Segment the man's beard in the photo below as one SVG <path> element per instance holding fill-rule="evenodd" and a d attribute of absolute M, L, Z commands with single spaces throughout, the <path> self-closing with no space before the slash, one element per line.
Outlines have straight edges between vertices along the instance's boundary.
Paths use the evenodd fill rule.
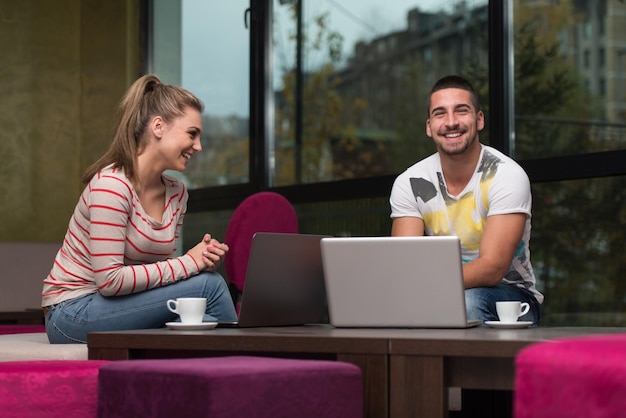
<path fill-rule="evenodd" d="M 450 147 L 446 147 L 445 143 L 437 145 L 438 150 L 443 153 L 450 156 L 461 155 L 470 148 L 477 139 L 477 136 L 473 136 L 473 137 L 463 143 L 459 143 L 455 144 L 452 148 Z"/>

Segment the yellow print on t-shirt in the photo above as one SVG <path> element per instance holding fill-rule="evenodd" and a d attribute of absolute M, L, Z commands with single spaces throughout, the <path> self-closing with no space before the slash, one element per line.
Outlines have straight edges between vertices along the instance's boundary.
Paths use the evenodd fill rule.
<path fill-rule="evenodd" d="M 449 200 L 447 203 L 447 212 L 453 232 L 460 239 L 463 246 L 470 251 L 478 251 L 480 244 L 480 239 L 484 231 L 484 223 L 477 211 L 475 195 L 470 191 L 457 200 Z"/>

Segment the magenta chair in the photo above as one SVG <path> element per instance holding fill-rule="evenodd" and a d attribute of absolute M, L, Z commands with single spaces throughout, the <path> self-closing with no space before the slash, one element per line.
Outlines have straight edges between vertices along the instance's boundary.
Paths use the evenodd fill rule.
<path fill-rule="evenodd" d="M 230 248 L 224 263 L 227 279 L 238 311 L 238 301 L 244 287 L 252 239 L 255 233 L 260 232 L 285 233 L 298 233 L 298 222 L 295 210 L 290 202 L 280 194 L 273 192 L 258 192 L 246 198 L 235 210 L 228 224 L 225 236 L 225 242 Z"/>
<path fill-rule="evenodd" d="M 626 332 L 618 334 L 594 335 L 566 338 L 534 344 L 520 351 L 516 359 L 516 371 L 514 401 L 514 418 L 620 418 L 626 416 Z"/>

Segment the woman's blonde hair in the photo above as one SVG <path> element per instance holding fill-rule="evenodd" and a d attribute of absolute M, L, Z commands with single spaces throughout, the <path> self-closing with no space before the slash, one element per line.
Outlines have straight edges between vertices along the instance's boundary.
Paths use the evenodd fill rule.
<path fill-rule="evenodd" d="M 183 115 L 185 107 L 190 107 L 202 113 L 204 107 L 202 101 L 190 92 L 181 87 L 162 83 L 156 75 L 149 74 L 141 77 L 132 84 L 120 102 L 116 118 L 116 127 L 112 142 L 107 152 L 87 169 L 82 179 L 84 183 L 88 183 L 92 177 L 105 167 L 113 163 L 118 169 L 122 169 L 131 182 L 136 183 L 136 163 L 138 154 L 145 140 L 144 132 L 154 116 L 161 116 L 167 123 Z"/>

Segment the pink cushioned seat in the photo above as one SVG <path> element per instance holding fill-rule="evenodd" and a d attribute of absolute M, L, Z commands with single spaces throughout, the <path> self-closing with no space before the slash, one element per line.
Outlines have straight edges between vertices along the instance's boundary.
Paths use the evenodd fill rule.
<path fill-rule="evenodd" d="M 265 191 L 256 193 L 246 198 L 234 211 L 226 230 L 225 241 L 230 247 L 224 262 L 226 277 L 232 290 L 236 291 L 234 297 L 236 301 L 243 291 L 246 277 L 249 256 L 253 237 L 256 232 L 289 233 L 298 233 L 298 219 L 294 208 L 286 198 L 278 193 Z M 237 302 L 237 311 L 239 306 Z"/>
<path fill-rule="evenodd" d="M 357 366 L 342 362 L 233 356 L 209 358 L 155 360 L 133 360 L 112 362 L 102 368 L 99 378 L 99 395 L 98 412 L 100 418 L 152 417 L 239 418 L 277 418 L 281 417 L 320 418 L 329 417 L 346 418 L 363 416 L 363 402 L 361 372 Z"/>
<path fill-rule="evenodd" d="M 47 332 L 44 325 L 39 325 L 35 324 L 29 325 L 9 324 L 11 325 L 0 325 L 0 335 L 14 334 Z"/>
<path fill-rule="evenodd" d="M 626 334 L 617 334 L 571 338 L 536 344 L 521 351 L 516 359 L 516 373 L 514 403 L 514 418 L 617 418 L 626 416 Z"/>
<path fill-rule="evenodd" d="M 88 418 L 97 416 L 97 399 L 98 369 L 108 361 L 86 360 L 52 360 L 48 361 L 21 361 L 0 363 L 0 415 L 4 418 L 38 418 L 42 417 L 51 418 Z"/>

